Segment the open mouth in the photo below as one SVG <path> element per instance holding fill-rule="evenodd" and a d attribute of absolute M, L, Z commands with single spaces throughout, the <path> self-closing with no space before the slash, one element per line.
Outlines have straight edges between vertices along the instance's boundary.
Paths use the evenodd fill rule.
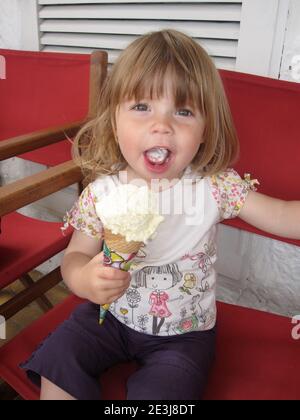
<path fill-rule="evenodd" d="M 144 157 L 146 165 L 151 171 L 158 172 L 162 172 L 168 169 L 171 160 L 172 154 L 172 153 L 169 149 L 161 147 L 154 147 L 144 152 Z"/>

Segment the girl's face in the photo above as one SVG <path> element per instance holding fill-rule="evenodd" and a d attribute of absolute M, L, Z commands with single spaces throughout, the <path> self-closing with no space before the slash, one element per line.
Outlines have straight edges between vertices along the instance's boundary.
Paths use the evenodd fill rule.
<path fill-rule="evenodd" d="M 179 108 L 175 106 L 173 95 L 170 93 L 171 89 L 166 86 L 164 95 L 157 99 L 145 98 L 139 101 L 131 100 L 122 102 L 116 111 L 116 128 L 120 149 L 128 164 L 127 170 L 128 176 L 128 182 L 141 178 L 150 183 L 152 179 L 166 179 L 170 181 L 179 178 L 198 152 L 201 143 L 203 143 L 204 119 L 198 110 L 187 104 Z M 162 148 L 163 156 L 168 156 L 163 164 L 157 165 L 152 164 L 146 152 L 154 148 Z"/>
<path fill-rule="evenodd" d="M 147 283 L 147 288 L 157 290 L 157 289 L 161 290 L 165 290 L 169 289 L 173 287 L 173 277 L 171 273 L 161 274 L 157 274 L 157 272 L 154 276 L 150 275 L 147 276 L 146 285 Z"/>

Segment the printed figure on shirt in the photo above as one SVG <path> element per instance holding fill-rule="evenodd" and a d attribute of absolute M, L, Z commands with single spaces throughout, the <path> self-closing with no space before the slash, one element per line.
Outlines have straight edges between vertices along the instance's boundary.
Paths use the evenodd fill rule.
<path fill-rule="evenodd" d="M 172 315 L 168 307 L 169 294 L 165 291 L 172 288 L 181 281 L 182 275 L 179 270 L 177 264 L 171 264 L 162 266 L 154 267 L 149 266 L 144 268 L 137 273 L 136 281 L 137 283 L 137 288 L 144 287 L 151 290 L 149 297 L 149 313 L 153 318 L 152 331 L 153 335 L 158 335 L 166 319 Z"/>

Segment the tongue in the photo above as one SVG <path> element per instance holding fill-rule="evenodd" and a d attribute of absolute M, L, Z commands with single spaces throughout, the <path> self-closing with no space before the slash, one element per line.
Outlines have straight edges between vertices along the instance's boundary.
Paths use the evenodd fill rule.
<path fill-rule="evenodd" d="M 148 150 L 146 153 L 146 155 L 149 161 L 153 164 L 158 164 L 160 165 L 164 163 L 169 155 L 169 153 L 167 149 L 159 148 L 155 148 Z"/>

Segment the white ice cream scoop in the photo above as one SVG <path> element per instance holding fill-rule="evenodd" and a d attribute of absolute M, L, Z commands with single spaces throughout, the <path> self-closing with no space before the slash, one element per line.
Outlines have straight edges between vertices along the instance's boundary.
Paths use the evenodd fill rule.
<path fill-rule="evenodd" d="M 162 164 L 167 158 L 169 154 L 169 152 L 167 149 L 163 148 L 152 148 L 146 152 L 147 157 L 151 163 Z"/>
<path fill-rule="evenodd" d="M 123 236 L 127 242 L 140 242 L 147 243 L 155 232 L 158 226 L 165 218 L 159 214 L 159 202 L 156 194 L 147 186 L 138 187 L 132 184 L 122 184 L 114 188 L 112 188 L 106 196 L 100 198 L 95 204 L 96 211 L 105 229 L 110 230 L 113 234 Z"/>

